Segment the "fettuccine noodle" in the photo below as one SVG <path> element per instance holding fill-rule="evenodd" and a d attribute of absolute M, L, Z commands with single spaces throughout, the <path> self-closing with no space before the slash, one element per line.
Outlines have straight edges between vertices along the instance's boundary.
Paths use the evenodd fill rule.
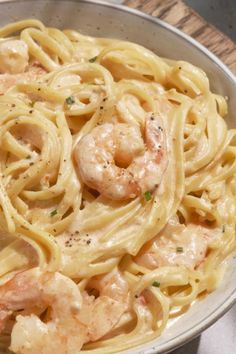
<path fill-rule="evenodd" d="M 169 319 L 183 314 L 200 295 L 207 294 L 218 287 L 225 269 L 225 259 L 235 250 L 236 180 L 236 130 L 227 128 L 224 118 L 227 113 L 227 99 L 210 91 L 208 78 L 202 70 L 184 61 L 169 61 L 136 44 L 117 40 L 85 36 L 76 31 L 47 28 L 39 21 L 30 19 L 10 24 L 0 29 L 0 236 L 0 350 L 9 347 L 12 352 L 24 354 L 34 353 L 116 353 L 149 341 L 159 336 L 165 328 Z"/>

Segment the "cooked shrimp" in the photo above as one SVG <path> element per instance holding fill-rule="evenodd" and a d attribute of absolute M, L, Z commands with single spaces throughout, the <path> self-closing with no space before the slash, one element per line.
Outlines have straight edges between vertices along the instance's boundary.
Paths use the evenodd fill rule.
<path fill-rule="evenodd" d="M 204 260 L 206 256 L 210 243 L 219 235 L 218 231 L 194 224 L 190 224 L 186 226 L 178 223 L 172 220 L 167 225 L 164 230 L 149 243 L 149 246 L 144 249 L 136 256 L 135 260 L 141 265 L 150 269 L 154 269 L 161 266 L 172 265 L 183 265 L 190 269 L 194 269 L 200 265 Z"/>
<path fill-rule="evenodd" d="M 20 82 L 26 82 L 33 81 L 37 80 L 40 76 L 46 73 L 46 72 L 43 68 L 39 66 L 34 64 L 29 69 L 29 71 L 19 74 L 0 74 L 0 95 L 4 94 L 8 89 Z"/>
<path fill-rule="evenodd" d="M 0 73 L 17 74 L 25 72 L 26 69 L 28 65 L 29 60 L 28 47 L 26 43 L 24 41 L 20 40 L 5 40 L 0 42 Z"/>
<path fill-rule="evenodd" d="M 45 323 L 38 317 L 34 314 L 25 316 L 19 315 L 16 318 L 16 323 L 13 328 L 11 338 L 11 344 L 10 349 L 17 354 L 31 354 L 39 353 L 43 354 L 60 353 L 62 354 L 69 353 L 73 354 L 79 351 L 85 341 L 86 335 L 86 328 L 79 319 L 79 314 L 82 304 L 82 298 L 79 290 L 77 286 L 73 281 L 59 273 L 42 272 L 39 268 L 35 268 L 18 274 L 12 279 L 0 288 L 0 318 L 8 311 L 14 311 L 24 309 L 28 310 L 38 308 L 43 310 L 50 306 L 51 310 L 50 314 L 51 318 L 50 322 Z"/>
<path fill-rule="evenodd" d="M 164 129 L 161 118 L 152 114 L 148 114 L 146 118 L 145 127 L 145 144 L 144 144 L 139 127 L 121 123 L 115 125 L 107 123 L 94 128 L 91 132 L 83 137 L 77 145 L 75 149 L 75 157 L 82 180 L 90 187 L 95 189 L 108 198 L 118 200 L 122 200 L 134 198 L 147 190 L 151 192 L 155 190 L 160 182 L 167 165 L 167 153 Z"/>
<path fill-rule="evenodd" d="M 99 296 L 96 298 L 85 291 L 81 295 L 78 287 L 72 280 L 59 273 L 42 272 L 38 267 L 19 273 L 6 283 L 0 287 L 0 329 L 3 330 L 7 320 L 13 311 L 25 309 L 29 313 L 37 308 L 41 313 L 50 306 L 50 320 L 46 323 L 34 314 L 26 315 L 18 315 L 12 331 L 10 349 L 17 354 L 33 354 L 37 353 L 46 354 L 56 353 L 63 354 L 73 354 L 79 352 L 83 344 L 89 341 L 94 341 L 102 337 L 113 329 L 128 308 L 129 293 L 127 284 L 118 270 L 114 270 L 106 275 L 93 278 L 90 282 L 89 286 L 99 292 Z"/>
<path fill-rule="evenodd" d="M 102 276 L 95 277 L 91 280 L 89 285 L 91 289 L 95 289 L 99 292 L 99 296 L 96 299 L 92 296 L 88 296 L 86 292 L 83 295 L 84 303 L 80 315 L 80 319 L 87 324 L 88 331 L 87 336 L 87 341 L 95 341 L 111 331 L 119 321 L 128 308 L 129 296 L 129 291 L 127 282 L 123 278 L 121 274 L 118 270 L 113 270 L 112 272 Z"/>

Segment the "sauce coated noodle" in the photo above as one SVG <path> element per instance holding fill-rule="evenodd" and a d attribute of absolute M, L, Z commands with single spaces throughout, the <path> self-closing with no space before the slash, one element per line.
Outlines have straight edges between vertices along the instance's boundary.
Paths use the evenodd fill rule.
<path fill-rule="evenodd" d="M 224 98 L 211 92 L 206 74 L 200 69 L 184 61 L 166 61 L 139 45 L 118 40 L 88 37 L 73 30 L 62 30 L 46 27 L 38 20 L 25 20 L 0 28 L 0 229 L 0 349 L 22 354 L 39 353 L 115 353 L 157 338 L 165 328 L 168 320 L 181 314 L 202 294 L 211 292 L 218 286 L 225 268 L 225 258 L 235 250 L 236 169 L 236 130 L 228 129 L 224 119 L 227 112 L 227 104 Z"/>

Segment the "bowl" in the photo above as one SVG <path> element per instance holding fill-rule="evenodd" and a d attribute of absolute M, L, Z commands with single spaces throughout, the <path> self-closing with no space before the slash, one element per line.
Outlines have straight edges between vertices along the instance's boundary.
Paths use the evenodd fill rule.
<path fill-rule="evenodd" d="M 203 69 L 209 77 L 212 91 L 228 97 L 229 113 L 226 119 L 230 127 L 236 127 L 236 116 L 234 120 L 233 114 L 236 110 L 236 100 L 233 99 L 236 93 L 236 79 L 227 67 L 215 56 L 193 39 L 166 23 L 137 11 L 121 6 L 110 4 L 104 2 L 88 1 L 64 0 L 7 0 L 0 3 L 0 27 L 10 22 L 26 18 L 36 18 L 42 21 L 48 26 L 55 26 L 61 28 L 72 28 L 93 36 L 97 36 L 118 38 L 138 43 L 150 49 L 160 56 L 178 60 L 186 60 Z M 229 265 L 223 280 L 219 288 L 204 299 L 195 303 L 183 316 L 174 321 L 170 322 L 163 334 L 155 340 L 123 352 L 127 354 L 159 354 L 168 352 L 192 339 L 220 318 L 236 301 L 236 256 L 232 256 L 229 260 Z"/>

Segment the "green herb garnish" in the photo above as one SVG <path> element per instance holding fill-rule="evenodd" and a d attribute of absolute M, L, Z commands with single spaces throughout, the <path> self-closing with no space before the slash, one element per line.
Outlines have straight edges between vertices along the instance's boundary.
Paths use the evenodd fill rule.
<path fill-rule="evenodd" d="M 182 253 L 183 251 L 183 247 L 177 247 L 176 250 L 177 253 Z"/>
<path fill-rule="evenodd" d="M 90 59 L 89 60 L 90 63 L 94 63 L 97 59 L 98 56 L 96 56 Z"/>
<path fill-rule="evenodd" d="M 50 213 L 51 217 L 55 216 L 57 213 L 57 209 L 54 210 Z"/>
<path fill-rule="evenodd" d="M 222 233 L 226 232 L 225 231 L 226 225 L 223 225 L 222 228 Z"/>
<path fill-rule="evenodd" d="M 31 155 L 27 155 L 26 158 L 26 159 L 30 159 L 31 157 Z"/>
<path fill-rule="evenodd" d="M 156 281 L 155 280 L 152 284 L 152 286 L 157 287 L 159 288 L 160 286 L 160 282 Z"/>
<path fill-rule="evenodd" d="M 146 201 L 148 201 L 152 199 L 152 196 L 150 191 L 146 191 L 144 194 L 144 197 Z"/>
<path fill-rule="evenodd" d="M 66 98 L 66 101 L 67 105 L 71 105 L 75 103 L 75 100 L 73 96 L 70 96 Z"/>

